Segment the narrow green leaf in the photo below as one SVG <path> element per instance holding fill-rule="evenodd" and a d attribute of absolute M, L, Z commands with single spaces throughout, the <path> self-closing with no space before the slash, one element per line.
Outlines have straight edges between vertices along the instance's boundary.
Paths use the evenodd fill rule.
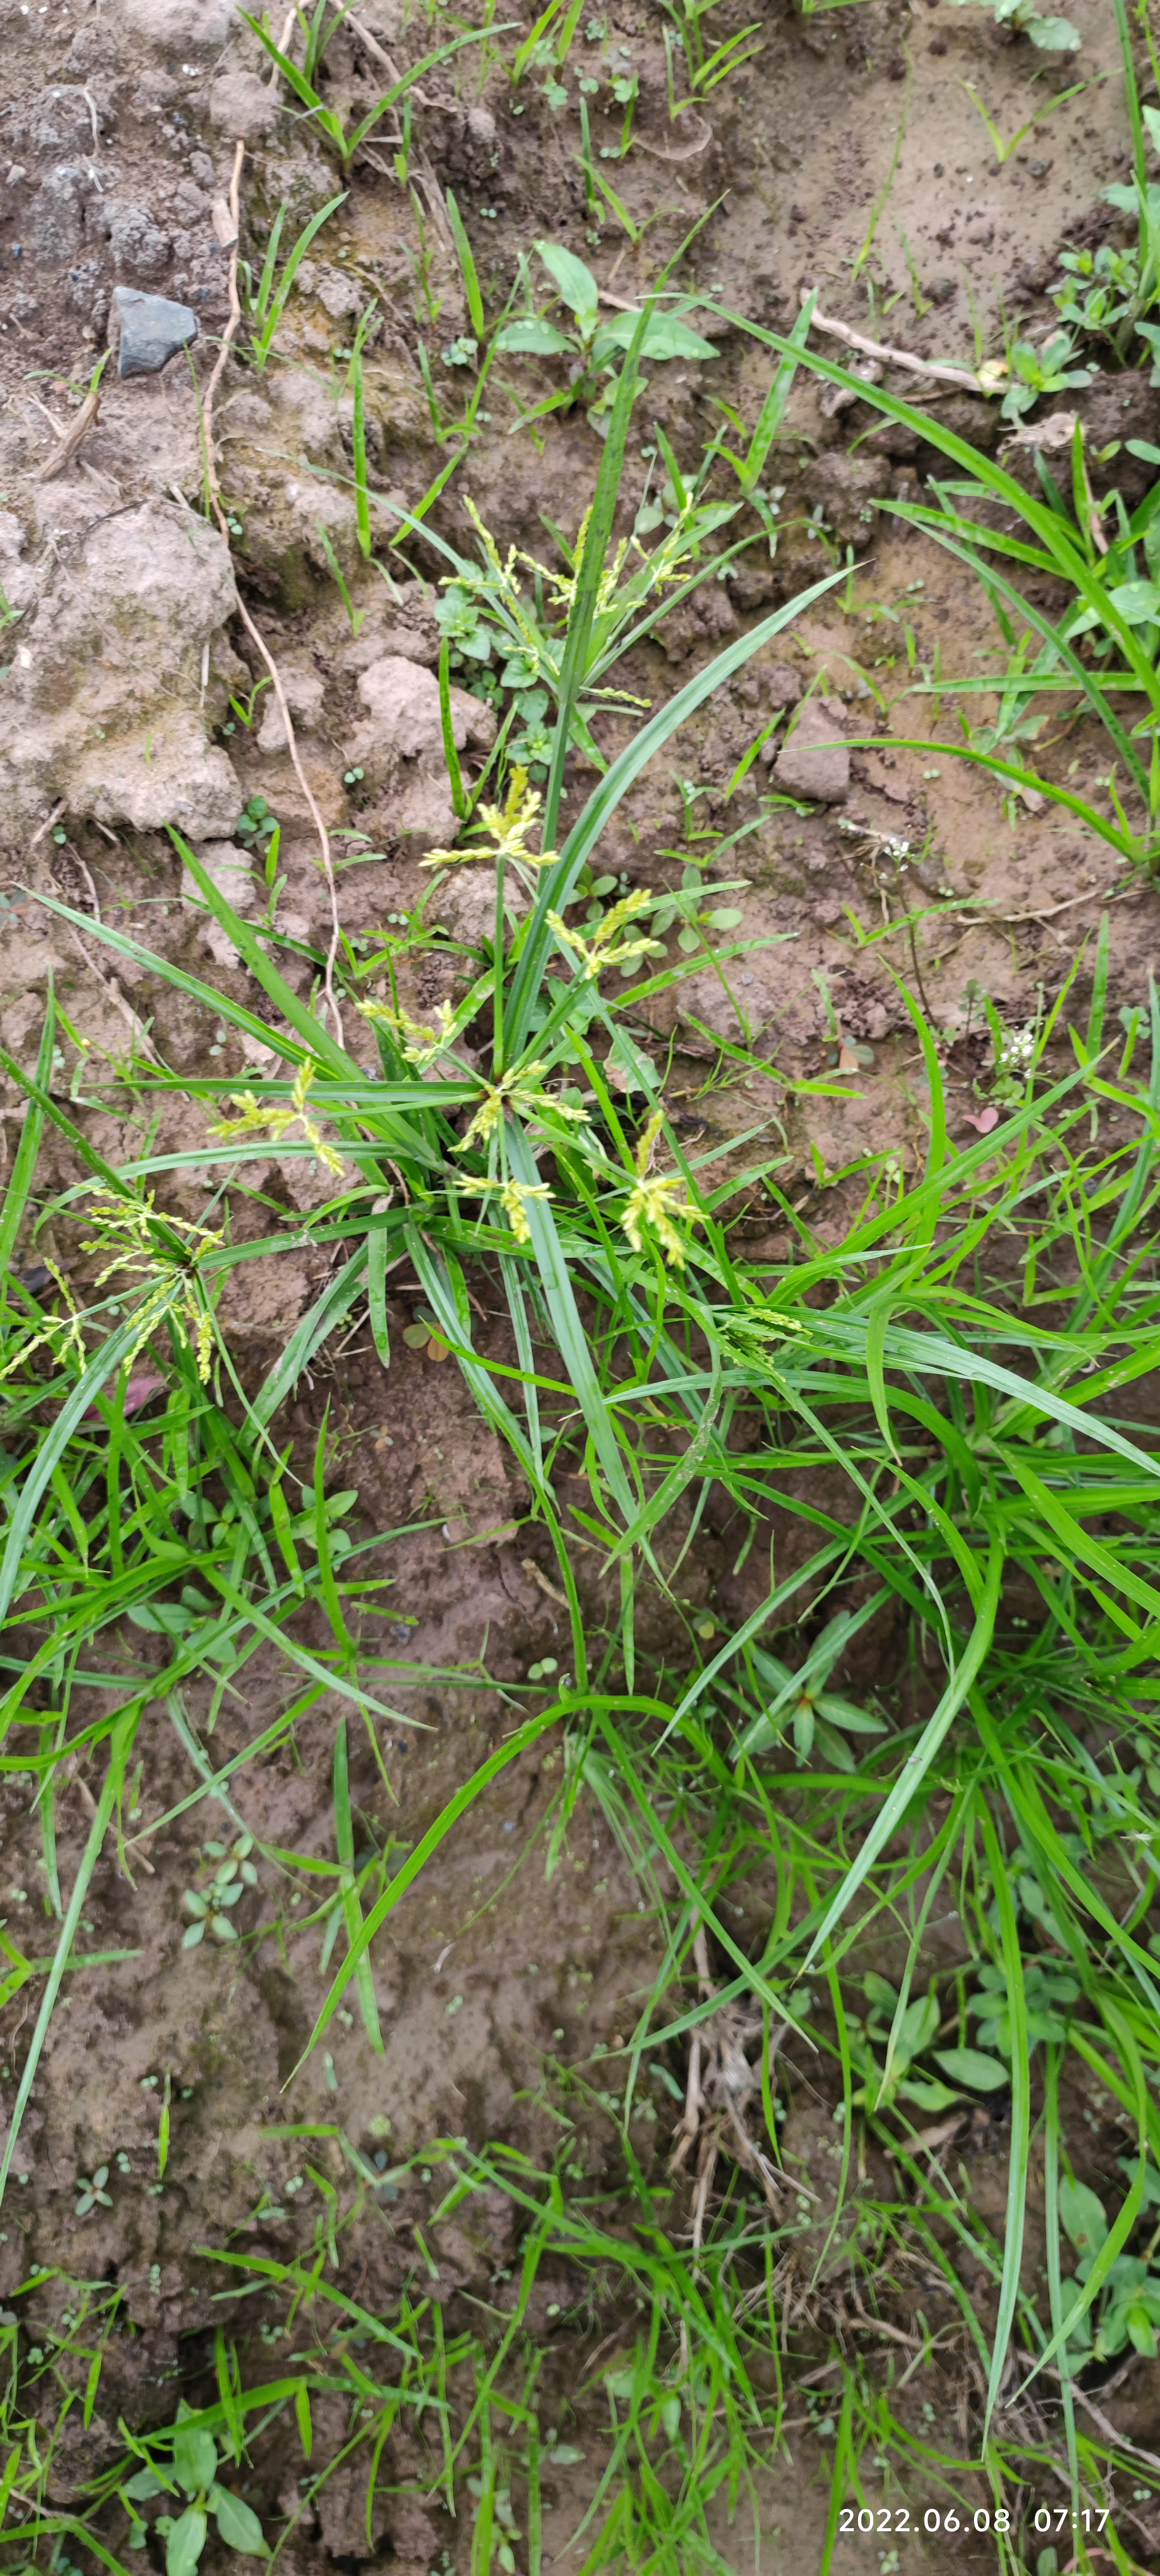
<path fill-rule="evenodd" d="M 341 2002 L 343 1994 L 373 1938 L 455 1824 L 503 1769 L 534 1743 L 566 1713 L 559 1703 L 518 1727 L 458 1789 L 408 1857 L 366 1918 L 331 1986 L 298 2065 L 303 2065 L 325 2032 Z"/>
<path fill-rule="evenodd" d="M 527 1045 L 544 966 L 554 939 L 547 918 L 549 910 L 560 911 L 569 900 L 581 870 L 620 801 L 680 726 L 766 643 L 792 623 L 846 575 L 843 570 L 830 574 L 785 604 L 719 654 L 647 722 L 603 776 L 570 833 L 556 865 L 541 872 L 506 1015 L 509 1061 Z M 545 840 L 555 831 L 555 817 L 545 813 Z M 563 751 L 558 759 L 562 781 Z M 585 546 L 585 572 L 590 560 Z"/>
<path fill-rule="evenodd" d="M 386 1303 L 387 1237 L 385 1227 L 375 1226 L 369 1231 L 367 1239 L 367 1273 L 368 1307 L 371 1332 L 377 1354 L 385 1371 L 390 1367 L 390 1343 Z"/>
<path fill-rule="evenodd" d="M 993 1639 L 1005 1554 L 1001 1542 L 992 1543 L 983 1595 L 968 1644 L 916 1746 L 909 1752 L 895 1785 L 883 1803 L 857 1857 L 845 1875 L 813 1937 L 801 1974 L 807 1975 L 814 1960 L 896 1830 L 980 1671 Z"/>
<path fill-rule="evenodd" d="M 450 226 L 460 265 L 472 329 L 478 342 L 482 343 L 485 335 L 485 317 L 477 270 L 471 247 L 454 194 L 449 188 L 444 195 Z"/>
<path fill-rule="evenodd" d="M 32 1095 L 27 1100 L 18 1145 L 0 1216 L 0 1272 L 7 1271 L 27 1202 L 44 1126 L 44 1111 L 39 1101 Z M 55 1045 L 56 1018 L 54 994 L 50 978 L 46 996 L 45 1014 L 34 1079 L 41 1094 L 49 1090 Z"/>
<path fill-rule="evenodd" d="M 249 1408 L 252 1420 L 262 1427 L 267 1426 L 294 1388 L 305 1367 L 353 1305 L 360 1292 L 369 1257 L 369 1236 L 348 1260 L 299 1323 Z"/>
<path fill-rule="evenodd" d="M 1030 2144 L 1030 2054 L 1028 2042 L 1026 1990 L 1009 1869 L 985 1797 L 979 1796 L 975 1811 L 995 1890 L 1012 2041 L 1011 2079 L 1012 2103 L 1007 2203 L 1003 2245 L 1003 2266 L 988 2385 L 983 2439 L 984 2443 L 1001 2390 L 1018 2300 L 1026 2214 Z"/>

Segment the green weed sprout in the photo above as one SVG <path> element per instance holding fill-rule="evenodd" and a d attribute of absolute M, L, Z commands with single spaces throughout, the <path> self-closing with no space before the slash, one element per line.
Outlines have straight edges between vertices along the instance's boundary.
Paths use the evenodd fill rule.
<path fill-rule="evenodd" d="M 833 1770 L 854 1771 L 854 1758 L 843 1739 L 845 1734 L 880 1735 L 886 1731 L 884 1720 L 826 1688 L 830 1675 L 850 1642 L 849 1616 L 839 1613 L 823 1630 L 803 1668 L 792 1672 L 777 1658 L 756 1647 L 752 1650 L 754 1670 L 771 1695 L 765 1708 L 737 1742 L 736 1755 L 753 1757 L 785 1739 L 788 1728 L 799 1760 L 807 1763 L 816 1752 Z"/>
<path fill-rule="evenodd" d="M 494 40 L 498 35 L 513 31 L 516 22 L 465 31 L 423 58 L 383 92 L 367 115 L 349 133 L 334 110 L 327 106 L 307 71 L 301 70 L 281 49 L 265 16 L 260 20 L 244 9 L 241 15 L 343 163 L 348 168 L 361 145 L 369 138 L 385 113 L 404 98 L 427 73 L 444 66 L 467 45 Z"/>
<path fill-rule="evenodd" d="M 1156 302 L 1158 279 L 1154 258 L 1150 256 L 1142 275 L 1139 252 L 1133 245 L 1120 249 L 1105 243 L 1094 251 L 1064 249 L 1059 255 L 1063 276 L 1048 289 L 1065 326 L 1089 338 L 1106 341 L 1122 360 L 1130 340 Z M 1160 216 L 1160 190 L 1156 190 L 1156 213 Z"/>
<path fill-rule="evenodd" d="M 1042 397 L 1053 398 L 1067 391 L 1085 388 L 1092 382 L 1091 369 L 1071 364 L 1076 352 L 1076 343 L 1068 332 L 1058 332 L 1041 345 L 1025 340 L 1016 340 L 1008 351 L 1009 385 L 1002 404 L 1002 418 L 1017 423 Z"/>
<path fill-rule="evenodd" d="M 673 78 L 673 39 L 668 27 L 663 30 L 668 64 L 670 116 L 674 120 L 686 107 L 708 96 L 719 84 L 762 52 L 761 20 L 752 22 L 707 51 L 703 24 L 719 0 L 662 0 L 662 5 L 682 48 L 690 95 L 677 100 Z"/>
<path fill-rule="evenodd" d="M 327 11 L 331 0 L 316 0 L 316 5 L 310 18 L 300 5 L 295 10 L 304 38 L 303 72 L 312 82 L 333 39 L 339 31 L 354 4 L 354 0 L 344 0 L 327 23 Z"/>
<path fill-rule="evenodd" d="M 1025 138 L 1060 108 L 1083 93 L 1088 84 L 1077 83 L 1041 103 L 1029 118 L 1024 121 L 1006 142 L 987 110 L 974 81 L 967 79 L 961 85 L 983 122 L 995 153 L 997 166 L 1003 167 Z"/>
<path fill-rule="evenodd" d="M 1132 145 L 1133 172 L 1129 182 L 1110 185 L 1102 191 L 1106 202 L 1136 219 L 1136 244 L 1119 249 L 1107 243 L 1093 252 L 1066 248 L 1059 254 L 1064 276 L 1049 290 L 1065 323 L 1109 344 L 1121 363 L 1125 361 L 1135 332 L 1147 342 L 1153 354 L 1153 383 L 1160 374 L 1160 329 L 1145 318 L 1160 298 L 1160 189 L 1147 173 L 1147 147 L 1160 151 L 1160 111 L 1141 102 L 1126 0 L 1113 0 L 1126 90 Z M 1157 57 L 1146 11 L 1136 10 L 1155 74 Z"/>
<path fill-rule="evenodd" d="M 108 2180 L 109 2169 L 107 2165 L 101 2165 L 95 2169 L 91 2177 L 78 2175 L 76 2187 L 78 2192 L 75 2216 L 82 2219 L 90 2215 L 96 2207 L 112 2208 L 112 2199 L 105 2187 Z"/>
<path fill-rule="evenodd" d="M 1068 2363 L 1072 2370 L 1082 2369 L 1087 2362 L 1114 2359 L 1127 2347 L 1150 2360 L 1157 2358 L 1157 2328 L 1160 2324 L 1160 2273 L 1153 2269 L 1154 2235 L 1144 2256 L 1117 2255 L 1104 2272 L 1093 2337 L 1093 2321 L 1089 2315 L 1078 2320 L 1069 2340 Z M 1079 2257 L 1073 2279 L 1080 2288 L 1089 2283 L 1112 2233 L 1103 2202 L 1088 2184 L 1065 2178 L 1059 2186 L 1059 2210 L 1066 2232 Z M 1160 2201 L 1160 2172 L 1140 2158 L 1121 2161 L 1138 2186 L 1142 2183 L 1146 2207 L 1154 2208 Z"/>
<path fill-rule="evenodd" d="M 236 1943 L 238 1935 L 230 1917 L 230 1910 L 238 1903 L 248 1887 L 257 1886 L 257 1872 L 249 1856 L 253 1848 L 253 1838 L 248 1833 L 238 1837 L 229 1849 L 210 1841 L 203 1846 L 206 1857 L 215 1863 L 209 1883 L 200 1889 L 186 1888 L 181 1900 L 184 1911 L 192 1918 L 183 1936 L 182 1947 L 188 1950 L 200 1944 L 207 1929 L 220 1944 Z"/>
<path fill-rule="evenodd" d="M 562 390 L 523 415 L 525 421 L 584 400 L 589 424 L 605 435 L 615 398 L 619 364 L 636 335 L 641 316 L 633 310 L 601 319 L 597 279 L 580 259 L 561 245 L 538 240 L 535 248 L 554 285 L 556 296 L 572 315 L 575 328 L 569 333 L 532 308 L 529 287 L 527 311 L 504 324 L 494 340 L 497 351 L 569 360 L 582 372 Z M 692 330 L 680 315 L 694 308 L 696 298 L 681 298 L 675 311 L 651 313 L 639 349 L 643 358 L 664 362 L 680 358 L 709 360 L 718 354 L 712 342 Z"/>
<path fill-rule="evenodd" d="M 565 567 L 559 571 L 512 547 L 504 559 L 471 501 L 466 504 L 479 536 L 480 560 L 474 563 L 432 532 L 430 541 L 454 569 L 441 577 L 436 612 L 450 669 L 452 661 L 498 706 L 507 695 L 512 722 L 506 745 L 507 757 L 540 778 L 552 755 L 554 722 L 563 683 L 571 607 L 583 573 L 590 521 L 586 514 L 573 542 L 554 529 Z M 657 545 L 646 552 L 635 529 L 602 568 L 586 653 L 586 666 L 571 720 L 572 739 L 600 769 L 606 764 L 590 725 L 600 705 L 639 707 L 640 701 L 607 684 L 613 665 L 671 609 L 706 580 L 724 575 L 730 558 L 709 555 L 706 542 L 737 515 L 737 506 L 683 495 Z M 642 512 L 636 524 L 650 535 L 656 522 Z"/>
<path fill-rule="evenodd" d="M 223 2546 L 244 2556 L 269 2556 L 259 2519 L 245 2500 L 217 2481 L 222 2458 L 213 2435 L 182 2401 L 172 2439 L 172 2479 L 146 2465 L 118 2490 L 134 2507 L 160 2495 L 173 2496 L 175 2485 L 187 2499 L 184 2510 L 176 2515 L 166 2511 L 156 2517 L 152 2527 L 165 2541 L 166 2576 L 193 2576 L 204 2549 L 211 2517 Z M 133 2535 L 131 2545 L 141 2546 L 146 2527 L 139 2522 L 140 2539 Z"/>
<path fill-rule="evenodd" d="M 1106 201 L 1119 211 L 1136 217 L 1137 239 L 1135 246 L 1120 253 L 1115 267 L 1109 245 L 1093 256 L 1092 284 L 1082 302 L 1082 325 L 1112 339 L 1117 355 L 1123 358 L 1133 330 L 1148 338 L 1155 353 L 1154 329 L 1141 331 L 1142 319 L 1160 300 L 1160 186 L 1138 165 L 1130 183 L 1112 183 L 1103 191 Z M 1160 152 L 1160 110 L 1144 104 L 1138 111 L 1152 151 Z M 1070 274 L 1073 301 L 1078 303 L 1083 274 L 1077 253 L 1061 253 L 1061 264 Z M 1052 290 L 1066 320 L 1073 317 L 1067 310 L 1068 288 Z M 1124 309 L 1102 309 L 1109 291 Z"/>
<path fill-rule="evenodd" d="M 271 228 L 262 269 L 255 281 L 249 262 L 239 261 L 239 277 L 244 307 L 252 327 L 251 354 L 256 371 L 263 372 L 298 271 L 320 228 L 347 198 L 345 190 L 334 196 L 309 219 L 286 258 L 280 276 L 276 275 L 278 255 L 287 208 L 280 205 Z"/>
<path fill-rule="evenodd" d="M 277 820 L 263 795 L 255 794 L 248 801 L 234 825 L 235 834 L 246 845 L 257 848 L 272 840 L 280 832 Z M 257 695 L 257 689 L 249 702 L 249 711 L 242 719 L 248 725 L 252 725 L 254 701 Z"/>
<path fill-rule="evenodd" d="M 1034 0 L 952 0 L 952 5 L 990 7 L 997 26 L 1014 34 L 1025 34 L 1037 49 L 1055 53 L 1079 51 L 1083 37 L 1067 18 L 1041 15 Z"/>

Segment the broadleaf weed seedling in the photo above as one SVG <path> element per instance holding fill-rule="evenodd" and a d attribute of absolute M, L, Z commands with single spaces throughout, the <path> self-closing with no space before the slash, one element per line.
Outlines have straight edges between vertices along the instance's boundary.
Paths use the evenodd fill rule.
<path fill-rule="evenodd" d="M 187 2501 L 179 2515 L 165 2510 L 155 2518 L 151 2528 L 165 2543 L 166 2576 L 191 2576 L 203 2551 L 211 2517 L 223 2546 L 244 2556 L 269 2556 L 260 2520 L 243 2498 L 218 2481 L 218 2469 L 225 2466 L 225 2454 L 206 2424 L 181 2400 L 171 2442 L 170 2476 L 150 2463 L 116 2489 L 131 2510 L 160 2496 L 172 2497 L 175 2484 Z M 138 2536 L 131 2534 L 131 2546 L 144 2546 L 149 2527 L 136 2515 Z"/>
<path fill-rule="evenodd" d="M 112 2208 L 112 2197 L 105 2187 L 109 2177 L 109 2169 L 106 2164 L 95 2168 L 91 2178 L 78 2174 L 76 2184 L 78 2196 L 75 2212 L 76 2218 L 88 2217 L 96 2207 Z"/>
<path fill-rule="evenodd" d="M 574 376 L 564 390 L 548 397 L 520 419 L 534 420 L 552 411 L 583 400 L 590 425 L 603 435 L 610 419 L 619 380 L 618 363 L 636 335 L 642 316 L 633 310 L 601 319 L 597 281 L 586 265 L 564 246 L 541 240 L 534 246 L 553 283 L 556 298 L 571 313 L 575 328 L 569 333 L 533 310 L 529 284 L 527 313 L 503 324 L 493 344 L 499 352 L 570 359 Z M 682 297 L 674 311 L 654 311 L 647 322 L 640 354 L 653 361 L 714 358 L 715 346 L 680 317 L 695 308 L 696 298 Z"/>
<path fill-rule="evenodd" d="M 184 1910 L 192 1918 L 183 1936 L 182 1949 L 190 1949 L 201 1943 L 207 1929 L 220 1944 L 236 1943 L 239 1938 L 230 1913 L 249 1887 L 257 1886 L 257 1871 L 249 1856 L 253 1848 L 253 1837 L 243 1834 L 228 1848 L 210 1841 L 203 1846 L 204 1858 L 213 1863 L 211 1877 L 199 1888 L 186 1888 L 180 1901 Z"/>
<path fill-rule="evenodd" d="M 1053 53 L 1078 52 L 1082 43 L 1081 35 L 1072 22 L 1063 17 L 1043 15 L 1036 6 L 1036 0 L 951 0 L 951 5 L 990 8 L 997 28 L 1014 35 L 1025 34 L 1034 48 Z"/>

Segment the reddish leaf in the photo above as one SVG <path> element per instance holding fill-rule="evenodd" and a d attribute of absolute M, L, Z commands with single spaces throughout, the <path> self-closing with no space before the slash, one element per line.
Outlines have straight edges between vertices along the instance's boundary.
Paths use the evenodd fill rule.
<path fill-rule="evenodd" d="M 126 1385 L 123 1411 L 127 1417 L 140 1409 L 157 1393 L 167 1387 L 165 1379 L 153 1371 L 143 1370 L 130 1376 Z M 95 1402 L 86 1408 L 85 1419 L 100 1419 L 99 1407 Z"/>
<path fill-rule="evenodd" d="M 965 1112 L 965 1121 L 983 1135 L 990 1133 L 999 1124 L 1000 1112 L 995 1106 L 988 1106 L 977 1113 Z"/>

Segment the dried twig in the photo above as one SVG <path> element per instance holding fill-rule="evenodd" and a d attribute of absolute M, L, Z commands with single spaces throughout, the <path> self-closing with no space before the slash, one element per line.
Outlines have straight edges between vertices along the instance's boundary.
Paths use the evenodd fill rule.
<path fill-rule="evenodd" d="M 73 419 L 61 436 L 58 444 L 47 460 L 37 471 L 35 481 L 42 484 L 52 481 L 65 470 L 98 420 L 102 385 L 98 382 L 91 386 Z"/>
<path fill-rule="evenodd" d="M 1123 899 L 1128 894 L 1137 891 L 1135 886 L 1122 888 L 1094 889 L 1056 904 L 1005 916 L 979 916 L 1008 925 L 1029 920 L 1042 921 L 1082 904 Z"/>
<path fill-rule="evenodd" d="M 1156 2470 L 1160 2470 L 1160 2456 L 1134 2443 L 1114 2426 L 1111 2420 L 1079 2384 L 1073 2376 L 1068 2382 L 1073 2399 L 1084 2407 L 1103 2435 L 1117 2447 Z M 1062 2382 L 1062 2375 L 1053 2365 L 1047 2364 L 1050 2375 Z"/>
<path fill-rule="evenodd" d="M 843 323 L 815 309 L 811 326 L 865 355 L 906 371 L 944 382 L 961 391 L 985 393 L 987 389 L 970 369 L 925 360 L 915 355 L 872 340 Z M 802 288 L 799 301 L 804 307 L 814 289 Z"/>
<path fill-rule="evenodd" d="M 215 397 L 228 360 L 231 347 L 241 323 L 241 311 L 237 272 L 240 225 L 240 182 L 245 150 L 244 143 L 239 139 L 236 144 L 229 196 L 229 214 L 233 235 L 228 277 L 229 313 L 216 360 L 202 398 L 202 419 L 207 471 L 212 498 L 220 516 L 221 506 L 220 487 L 217 474 L 212 420 Z"/>
<path fill-rule="evenodd" d="M 381 64 L 393 82 L 398 82 L 402 77 L 395 63 L 379 41 L 359 18 L 348 10 L 346 16 L 349 29 L 371 58 Z M 426 94 L 414 86 L 410 94 L 419 105 L 429 107 L 435 104 Z"/>
<path fill-rule="evenodd" d="M 278 666 L 240 594 L 238 613 L 265 664 L 285 730 L 288 752 L 319 841 L 330 905 L 331 934 L 323 981 L 326 1003 L 339 1044 L 343 1043 L 343 1026 L 333 980 L 340 935 L 337 895 L 328 832 L 300 758 L 294 727 Z M 240 186 L 245 144 L 237 141 L 230 188 L 229 211 L 234 235 L 229 267 L 229 314 L 218 355 L 203 398 L 202 415 L 207 486 L 219 527 L 228 544 L 229 532 L 218 473 L 213 432 L 213 404 L 241 319 L 238 274 L 240 222 Z"/>
<path fill-rule="evenodd" d="M 284 55 L 288 54 L 288 49 L 293 37 L 298 10 L 292 6 L 287 13 L 278 42 L 278 50 Z M 280 77 L 280 68 L 276 62 L 273 66 L 271 76 L 267 85 L 270 90 L 274 90 Z"/>
<path fill-rule="evenodd" d="M 46 833 L 58 823 L 66 811 L 65 800 L 60 800 L 55 804 L 34 833 L 27 849 L 26 856 L 30 857 L 32 852 Z"/>
<path fill-rule="evenodd" d="M 926 2351 L 930 2339 L 905 2332 L 879 2317 L 871 2317 L 859 2304 L 854 2303 L 846 2321 L 852 2328 L 870 2331 L 911 2350 Z"/>
<path fill-rule="evenodd" d="M 671 2157 L 671 2169 L 677 2171 L 685 2163 L 695 2140 L 700 2136 L 692 2226 L 694 2251 L 700 2249 L 710 2189 L 718 2158 L 722 2150 L 760 2186 L 771 2209 L 777 2211 L 784 2178 L 746 2126 L 745 2111 L 761 2080 L 745 2054 L 745 2045 L 762 2027 L 746 2018 L 735 2004 L 725 2003 L 691 2033 L 687 2075 L 686 2098 Z M 693 1951 L 702 2002 L 714 2004 L 718 1991 L 711 1973 L 706 1932 L 702 1922 L 695 1933 Z M 784 2023 L 770 2037 L 769 2056 L 771 2064 L 790 2025 Z"/>
<path fill-rule="evenodd" d="M 534 1559 L 528 1557 L 520 1561 L 522 1570 L 537 1586 L 544 1595 L 558 1606 L 567 1611 L 569 1606 L 566 1596 L 552 1584 Z"/>

